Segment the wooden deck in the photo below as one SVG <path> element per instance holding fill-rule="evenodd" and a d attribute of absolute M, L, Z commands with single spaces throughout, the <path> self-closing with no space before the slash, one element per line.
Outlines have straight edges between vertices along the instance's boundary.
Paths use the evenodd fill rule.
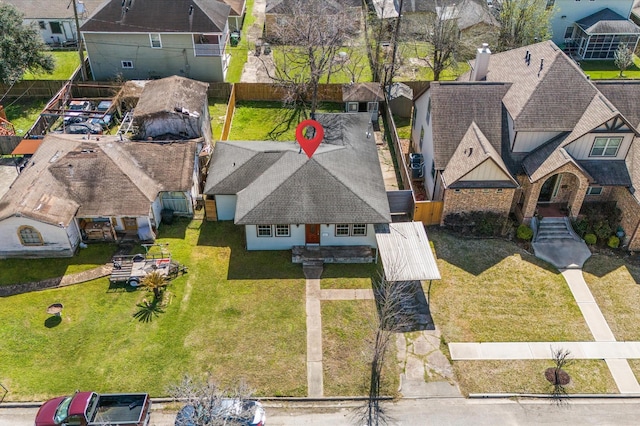
<path fill-rule="evenodd" d="M 374 254 L 374 249 L 368 246 L 294 246 L 292 249 L 292 263 L 316 262 L 331 263 L 373 263 L 375 259 Z"/>

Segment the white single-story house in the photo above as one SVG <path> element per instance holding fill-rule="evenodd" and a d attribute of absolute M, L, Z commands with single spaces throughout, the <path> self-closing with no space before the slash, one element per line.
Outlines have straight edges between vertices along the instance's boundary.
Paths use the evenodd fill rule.
<path fill-rule="evenodd" d="M 245 228 L 247 250 L 282 250 L 300 246 L 361 246 L 376 247 L 374 224 L 391 223 L 391 216 L 374 138 L 370 126 L 370 115 L 366 113 L 342 113 L 338 114 L 318 114 L 317 119 L 325 129 L 324 139 L 313 156 L 309 159 L 296 142 L 218 142 L 213 153 L 204 193 L 215 200 L 216 220 L 231 220 Z"/>

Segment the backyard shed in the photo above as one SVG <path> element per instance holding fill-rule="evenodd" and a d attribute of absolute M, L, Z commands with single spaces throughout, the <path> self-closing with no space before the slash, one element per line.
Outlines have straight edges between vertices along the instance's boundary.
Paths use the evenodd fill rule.
<path fill-rule="evenodd" d="M 399 117 L 408 118 L 412 117 L 413 97 L 413 89 L 405 84 L 397 82 L 387 86 L 388 103 L 393 114 Z"/>
<path fill-rule="evenodd" d="M 378 83 L 350 83 L 343 85 L 342 89 L 343 97 L 343 101 L 345 104 L 346 112 L 368 112 L 372 114 L 372 121 L 377 121 L 380 102 L 384 101 L 384 96 L 382 86 Z"/>

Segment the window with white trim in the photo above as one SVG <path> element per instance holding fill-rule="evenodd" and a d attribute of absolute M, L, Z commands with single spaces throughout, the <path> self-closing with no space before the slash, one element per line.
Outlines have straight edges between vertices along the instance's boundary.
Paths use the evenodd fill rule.
<path fill-rule="evenodd" d="M 367 231 L 367 227 L 366 224 L 353 224 L 352 227 L 352 235 L 355 236 L 366 236 Z"/>
<path fill-rule="evenodd" d="M 257 236 L 260 237 L 271 237 L 272 235 L 272 229 L 271 225 L 257 225 Z"/>
<path fill-rule="evenodd" d="M 152 33 L 150 34 L 149 34 L 151 46 L 153 48 L 162 48 L 161 35 L 158 33 Z"/>
<path fill-rule="evenodd" d="M 27 246 L 43 245 L 44 243 L 41 234 L 34 228 L 30 226 L 21 226 L 18 231 L 19 238 L 22 245 Z"/>
<path fill-rule="evenodd" d="M 122 68 L 125 69 L 133 69 L 134 67 L 133 61 L 127 60 L 122 60 L 121 63 Z"/>
<path fill-rule="evenodd" d="M 623 137 L 596 137 L 589 156 L 615 157 L 617 154 L 622 142 Z"/>
<path fill-rule="evenodd" d="M 335 229 L 335 235 L 338 236 L 349 236 L 350 232 L 349 231 L 349 225 L 347 224 L 336 224 Z"/>
<path fill-rule="evenodd" d="M 604 187 L 590 186 L 587 189 L 587 195 L 601 195 Z"/>
<path fill-rule="evenodd" d="M 347 104 L 348 112 L 358 112 L 359 106 L 358 102 L 348 102 Z"/>
<path fill-rule="evenodd" d="M 289 237 L 290 235 L 290 225 L 285 225 L 279 224 L 281 225 L 275 225 L 275 236 L 278 237 Z"/>

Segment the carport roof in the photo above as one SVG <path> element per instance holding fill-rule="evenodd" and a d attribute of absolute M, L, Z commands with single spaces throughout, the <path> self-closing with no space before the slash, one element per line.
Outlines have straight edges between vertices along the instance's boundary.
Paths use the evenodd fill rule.
<path fill-rule="evenodd" d="M 376 240 L 386 279 L 393 281 L 407 281 L 441 279 L 440 274 L 423 225 L 419 222 L 399 222 L 387 224 L 375 224 Z"/>

